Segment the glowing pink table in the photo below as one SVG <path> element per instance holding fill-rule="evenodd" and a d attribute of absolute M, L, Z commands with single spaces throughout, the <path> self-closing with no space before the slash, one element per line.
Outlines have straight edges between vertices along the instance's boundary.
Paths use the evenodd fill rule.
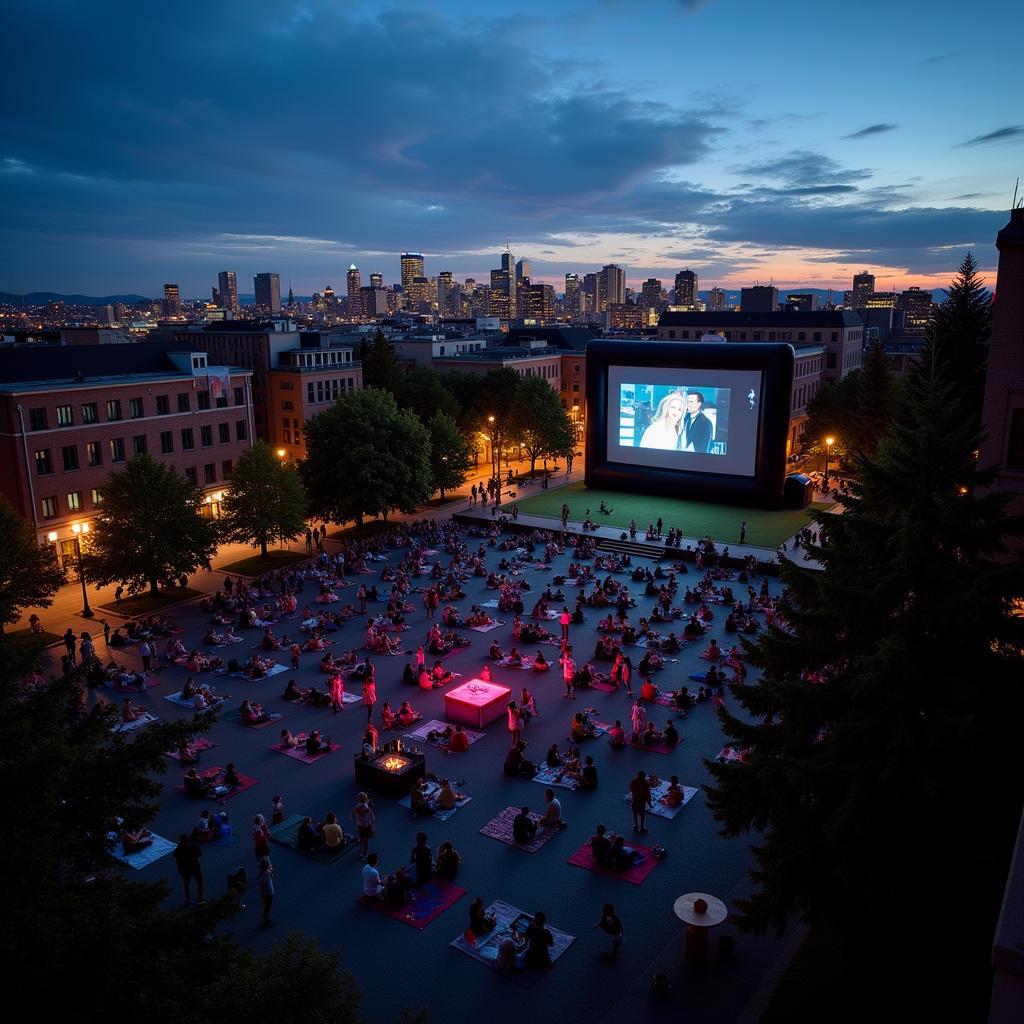
<path fill-rule="evenodd" d="M 485 682 L 479 679 L 473 679 L 444 693 L 445 714 L 449 720 L 477 726 L 481 728 L 503 716 L 506 712 L 508 702 L 511 698 L 511 689 L 491 682 Z"/>

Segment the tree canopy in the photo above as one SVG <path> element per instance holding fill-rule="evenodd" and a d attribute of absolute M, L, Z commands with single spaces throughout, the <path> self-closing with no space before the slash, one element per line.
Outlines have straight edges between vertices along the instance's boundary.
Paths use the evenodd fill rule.
<path fill-rule="evenodd" d="M 464 483 L 471 464 L 469 449 L 453 418 L 439 410 L 429 421 L 427 425 L 430 439 L 430 462 L 434 487 L 440 491 L 440 498 L 444 500 L 446 490 L 456 489 Z"/>
<path fill-rule="evenodd" d="M 281 460 L 266 442 L 258 441 L 239 457 L 227 481 L 228 489 L 221 505 L 220 531 L 224 539 L 259 546 L 262 558 L 268 558 L 268 545 L 277 539 L 291 540 L 301 535 L 306 527 L 306 500 L 300 475 L 295 465 Z"/>
<path fill-rule="evenodd" d="M 0 549 L 0 635 L 5 627 L 18 621 L 24 609 L 50 606 L 54 595 L 66 581 L 65 571 L 59 566 L 53 547 L 38 545 L 33 525 L 19 514 L 7 501 L 0 499 L 0 536 L 4 537 Z"/>
<path fill-rule="evenodd" d="M 446 377 L 429 367 L 416 367 L 403 375 L 399 380 L 393 392 L 398 406 L 412 410 L 425 426 L 436 412 L 442 412 L 452 419 L 457 420 L 461 413 L 461 406 L 446 386 Z"/>
<path fill-rule="evenodd" d="M 529 375 L 520 380 L 508 413 L 508 428 L 530 457 L 530 472 L 535 470 L 536 459 L 567 455 L 575 447 L 575 437 L 571 422 L 557 394 L 545 379 Z"/>
<path fill-rule="evenodd" d="M 340 524 L 354 518 L 358 524 L 368 515 L 387 515 L 391 510 L 411 511 L 430 496 L 433 486 L 430 458 L 430 439 L 427 431 L 412 411 L 400 409 L 390 394 L 373 387 L 345 394 L 332 406 L 306 423 L 307 458 L 301 466 L 311 510 L 320 517 Z"/>
<path fill-rule="evenodd" d="M 208 565 L 216 550 L 218 532 L 214 521 L 200 514 L 201 491 L 172 468 L 144 454 L 135 456 L 122 471 L 111 474 L 99 489 L 102 500 L 96 509 L 89 547 L 83 556 L 87 580 L 99 586 L 115 583 L 125 583 L 131 593 L 148 586 L 153 594 L 157 593 L 160 582 L 174 580 Z"/>
<path fill-rule="evenodd" d="M 783 562 L 782 628 L 772 628 L 748 647 L 749 663 L 761 672 L 759 680 L 733 689 L 746 715 L 718 712 L 729 742 L 748 751 L 739 765 L 707 763 L 714 779 L 708 802 L 726 837 L 757 831 L 754 895 L 739 902 L 741 926 L 759 931 L 800 915 L 838 930 L 847 940 L 847 953 L 876 992 L 890 982 L 909 994 L 950 1002 L 986 996 L 991 937 L 1024 793 L 1015 747 L 998 739 L 1024 709 L 1024 621 L 1012 614 L 1012 599 L 1024 590 L 1022 563 L 1007 560 L 1007 539 L 1024 531 L 1021 519 L 1006 516 L 1008 495 L 983 490 L 995 474 L 975 464 L 979 434 L 967 412 L 966 393 L 929 343 L 920 364 L 913 368 L 875 458 L 858 457 L 844 515 L 816 517 L 828 543 L 810 549 L 822 571 Z M 955 926 L 957 942 L 939 940 Z"/>
<path fill-rule="evenodd" d="M 360 354 L 362 363 L 364 385 L 368 388 L 377 388 L 392 392 L 397 389 L 403 373 L 402 367 L 396 356 L 394 347 L 381 330 L 378 329 L 369 343 L 362 346 Z"/>

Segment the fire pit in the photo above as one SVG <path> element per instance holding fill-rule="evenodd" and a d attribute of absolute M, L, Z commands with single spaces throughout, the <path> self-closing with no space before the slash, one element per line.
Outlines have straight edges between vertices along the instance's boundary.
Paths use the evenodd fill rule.
<path fill-rule="evenodd" d="M 402 797 L 410 792 L 416 780 L 426 776 L 425 756 L 421 753 L 401 748 L 401 742 L 396 740 L 383 745 L 374 757 L 364 758 L 361 753 L 354 758 L 356 780 L 361 785 L 391 796 Z"/>

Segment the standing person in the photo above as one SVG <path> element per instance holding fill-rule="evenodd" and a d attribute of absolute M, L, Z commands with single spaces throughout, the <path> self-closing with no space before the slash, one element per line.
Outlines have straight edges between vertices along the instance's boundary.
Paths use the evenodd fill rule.
<path fill-rule="evenodd" d="M 534 914 L 532 923 L 525 929 L 525 938 L 527 942 L 527 948 L 525 956 L 525 965 L 532 970 L 543 970 L 551 965 L 549 950 L 554 944 L 553 936 L 546 926 L 546 914 L 542 911 L 538 911 Z"/>
<path fill-rule="evenodd" d="M 279 795 L 274 795 L 272 799 L 272 825 L 280 824 L 284 819 L 284 807 L 283 798 Z"/>
<path fill-rule="evenodd" d="M 378 902 L 382 899 L 384 887 L 377 865 L 379 861 L 379 855 L 375 852 L 368 855 L 364 854 L 366 862 L 362 870 L 363 898 L 370 901 Z"/>
<path fill-rule="evenodd" d="M 262 814 L 257 814 L 254 819 L 252 829 L 252 834 L 254 845 L 254 850 L 257 866 L 264 859 L 270 856 L 270 831 Z"/>
<path fill-rule="evenodd" d="M 475 483 L 471 486 L 471 499 L 470 504 L 475 506 L 477 499 L 477 487 Z"/>
<path fill-rule="evenodd" d="M 377 699 L 376 688 L 372 672 L 366 679 L 363 684 L 362 693 L 363 704 L 367 712 L 367 723 L 371 720 L 373 712 Z"/>
<path fill-rule="evenodd" d="M 375 816 L 367 794 L 361 791 L 357 796 L 357 801 L 350 815 L 350 819 L 356 824 L 357 834 L 361 849 L 361 859 L 365 859 L 367 855 L 369 842 L 375 832 Z"/>
<path fill-rule="evenodd" d="M 226 575 L 224 581 L 224 588 L 228 596 L 231 596 L 234 584 L 232 579 L 230 575 Z"/>
<path fill-rule="evenodd" d="M 150 670 L 152 661 L 153 649 L 148 640 L 144 639 L 139 647 L 139 653 L 142 660 L 143 670 L 148 673 Z"/>
<path fill-rule="evenodd" d="M 714 433 L 711 421 L 703 412 L 705 400 L 704 395 L 698 391 L 689 391 L 686 396 L 686 412 L 683 419 L 679 446 L 681 450 L 705 454 L 709 452 Z"/>
<path fill-rule="evenodd" d="M 201 851 L 197 846 L 192 845 L 187 834 L 180 834 L 179 843 L 173 853 L 179 875 L 182 880 L 186 905 L 191 903 L 191 883 L 194 878 L 196 883 L 197 897 L 199 903 L 205 903 L 204 894 L 204 882 L 200 859 L 202 855 Z"/>
<path fill-rule="evenodd" d="M 313 547 L 313 536 L 312 531 L 308 525 L 305 534 L 305 538 L 307 555 L 311 555 Z"/>
<path fill-rule="evenodd" d="M 105 618 L 102 622 L 104 641 L 107 646 L 110 646 L 111 628 L 109 623 Z"/>
<path fill-rule="evenodd" d="M 518 505 L 514 502 L 511 507 L 512 517 L 513 521 L 516 521 L 518 517 Z"/>
<path fill-rule="evenodd" d="M 562 636 L 563 646 L 567 645 L 569 640 L 569 628 L 571 621 L 571 615 L 567 606 L 563 606 L 559 619 Z"/>
<path fill-rule="evenodd" d="M 563 671 L 563 679 L 566 691 L 564 697 L 574 699 L 576 695 L 575 690 L 575 685 L 576 665 L 572 656 L 572 648 L 566 646 L 559 660 Z"/>
<path fill-rule="evenodd" d="M 411 861 L 415 868 L 416 874 L 415 885 L 424 885 L 429 882 L 433 871 L 433 856 L 431 847 L 427 844 L 427 833 L 419 832 L 416 838 L 416 844 L 411 853 Z"/>
<path fill-rule="evenodd" d="M 631 541 L 635 541 L 638 528 L 635 519 L 631 518 L 629 525 L 629 532 Z"/>
<path fill-rule="evenodd" d="M 274 899 L 275 892 L 272 863 L 267 855 L 259 861 L 258 868 L 257 882 L 263 906 L 262 928 L 272 927 L 274 923 L 270 918 L 270 912 Z"/>
<path fill-rule="evenodd" d="M 744 520 L 741 524 L 739 532 L 739 543 L 744 545 L 746 534 L 746 523 Z"/>
<path fill-rule="evenodd" d="M 76 645 L 76 638 L 70 626 L 64 634 L 63 639 L 67 652 L 68 659 L 71 665 L 75 665 Z"/>
<path fill-rule="evenodd" d="M 521 740 L 522 735 L 523 723 L 522 714 L 517 702 L 513 699 L 508 702 L 507 709 L 507 721 L 508 729 L 511 734 L 513 747 Z"/>
<path fill-rule="evenodd" d="M 656 522 L 656 534 L 659 539 L 662 537 L 663 521 L 661 517 L 659 516 Z"/>
<path fill-rule="evenodd" d="M 633 669 L 630 655 L 624 655 L 621 667 L 621 682 L 625 687 L 628 695 L 633 696 L 631 685 Z"/>
<path fill-rule="evenodd" d="M 601 929 L 610 939 L 611 947 L 609 952 L 603 952 L 598 954 L 604 958 L 614 957 L 621 951 L 624 935 L 624 931 L 621 921 L 615 912 L 614 904 L 604 903 L 601 918 L 593 927 Z"/>
<path fill-rule="evenodd" d="M 331 676 L 330 686 L 332 713 L 336 714 L 343 709 L 344 689 L 342 673 L 338 672 Z"/>
<path fill-rule="evenodd" d="M 367 610 L 367 589 L 365 584 L 361 584 L 356 595 L 360 605 L 360 613 L 365 614 Z"/>
<path fill-rule="evenodd" d="M 632 742 L 640 742 L 647 727 L 647 718 L 646 711 L 641 703 L 640 699 L 636 699 L 631 710 L 631 721 L 633 733 L 632 738 Z"/>
<path fill-rule="evenodd" d="M 645 821 L 647 809 L 652 806 L 652 797 L 651 790 L 644 771 L 640 770 L 637 775 L 630 783 L 631 808 L 633 817 L 633 831 L 639 833 L 646 833 Z"/>

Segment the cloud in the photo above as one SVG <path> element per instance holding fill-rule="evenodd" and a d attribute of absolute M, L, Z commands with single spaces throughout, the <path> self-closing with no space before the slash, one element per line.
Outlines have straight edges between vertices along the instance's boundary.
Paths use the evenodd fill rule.
<path fill-rule="evenodd" d="M 859 139 L 889 132 L 897 129 L 898 125 L 894 123 L 876 123 L 844 136 L 841 138 L 848 139 Z"/>
<path fill-rule="evenodd" d="M 922 64 L 935 64 L 947 61 L 956 57 L 959 54 L 953 52 L 949 52 L 931 56 L 926 58 L 921 61 Z"/>
<path fill-rule="evenodd" d="M 872 172 L 867 169 L 853 169 L 844 167 L 836 161 L 822 154 L 806 150 L 796 150 L 777 158 L 741 166 L 735 169 L 735 173 L 759 179 L 777 179 L 791 187 L 801 188 L 816 187 L 825 185 L 846 184 L 871 177 Z"/>
<path fill-rule="evenodd" d="M 957 148 L 1001 142 L 1018 139 L 1024 135 L 1024 125 L 1013 125 L 1000 128 L 982 135 L 976 136 L 958 144 Z"/>

